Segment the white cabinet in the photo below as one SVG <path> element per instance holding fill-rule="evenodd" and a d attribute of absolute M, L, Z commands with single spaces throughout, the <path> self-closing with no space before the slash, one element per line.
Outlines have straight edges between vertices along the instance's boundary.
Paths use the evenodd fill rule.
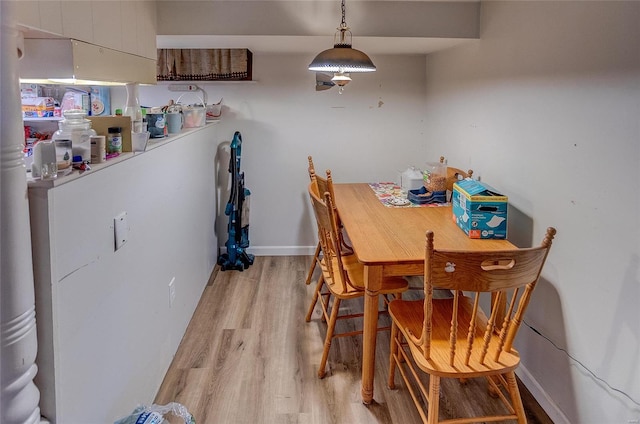
<path fill-rule="evenodd" d="M 123 1 L 127 4 L 134 3 L 136 10 L 136 35 L 138 54 L 145 57 L 151 58 L 157 60 L 157 46 L 156 37 L 157 33 L 156 6 L 156 1 L 137 1 L 135 2 Z"/>
<path fill-rule="evenodd" d="M 29 185 L 29 194 L 36 293 L 36 317 L 38 333 L 37 384 L 41 392 L 41 412 L 51 423 L 108 423 L 128 414 L 140 403 L 151 404 L 173 357 L 217 259 L 215 159 L 216 152 L 215 127 L 213 123 L 203 128 L 190 130 L 170 141 L 155 141 L 155 147 L 142 153 L 124 155 L 118 162 L 101 164 L 82 176 L 76 174 L 54 182 L 44 181 Z M 127 217 L 127 242 L 115 251 L 114 218 L 124 212 Z M 174 280 L 175 300 L 170 300 L 169 282 Z"/>
<path fill-rule="evenodd" d="M 57 34 L 63 34 L 62 7 L 62 1 L 53 0 L 51 1 L 39 1 L 38 4 L 40 19 L 40 28 L 45 31 Z"/>
<path fill-rule="evenodd" d="M 93 5 L 87 1 L 62 1 L 61 7 L 62 15 L 62 27 L 63 31 L 62 35 L 90 43 L 94 43 L 93 24 L 93 18 L 92 11 Z M 41 24 L 46 21 L 47 17 L 41 9 Z"/>
<path fill-rule="evenodd" d="M 156 45 L 156 5 L 154 1 L 110 1 L 106 0 L 92 1 L 22 0 L 16 3 L 17 22 L 27 27 L 63 36 L 156 60 L 157 56 Z"/>

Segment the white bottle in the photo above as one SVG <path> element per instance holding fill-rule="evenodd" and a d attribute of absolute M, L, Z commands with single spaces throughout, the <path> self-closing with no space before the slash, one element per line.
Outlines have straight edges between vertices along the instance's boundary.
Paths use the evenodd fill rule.
<path fill-rule="evenodd" d="M 123 116 L 130 116 L 132 123 L 132 132 L 136 133 L 140 133 L 143 131 L 142 118 L 142 110 L 141 110 L 138 92 L 139 83 L 129 83 L 125 86 L 126 88 L 127 98 L 125 107 L 123 111 Z"/>

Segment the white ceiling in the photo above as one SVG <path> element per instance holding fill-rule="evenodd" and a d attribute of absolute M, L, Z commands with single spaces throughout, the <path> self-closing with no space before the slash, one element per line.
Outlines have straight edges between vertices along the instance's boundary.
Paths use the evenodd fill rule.
<path fill-rule="evenodd" d="M 158 31 L 157 42 L 159 48 L 249 48 L 254 54 L 267 53 L 279 53 L 314 54 L 333 47 L 335 30 L 340 22 L 340 0 L 236 0 L 176 1 L 166 0 L 158 3 Z M 461 43 L 477 40 L 478 34 L 479 0 L 350 0 L 345 2 L 347 12 L 346 16 L 353 35 L 352 46 L 369 54 L 426 54 L 452 47 Z"/>

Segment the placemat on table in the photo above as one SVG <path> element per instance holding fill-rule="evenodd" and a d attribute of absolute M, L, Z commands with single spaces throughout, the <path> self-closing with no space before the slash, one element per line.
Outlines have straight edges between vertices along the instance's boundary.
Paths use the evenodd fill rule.
<path fill-rule="evenodd" d="M 411 207 L 433 207 L 450 206 L 450 203 L 437 203 L 417 204 L 410 202 L 403 205 L 397 205 L 390 203 L 396 199 L 407 199 L 407 193 L 397 184 L 393 182 L 377 182 L 375 183 L 367 183 L 382 203 L 382 204 L 388 207 L 400 208 Z"/>

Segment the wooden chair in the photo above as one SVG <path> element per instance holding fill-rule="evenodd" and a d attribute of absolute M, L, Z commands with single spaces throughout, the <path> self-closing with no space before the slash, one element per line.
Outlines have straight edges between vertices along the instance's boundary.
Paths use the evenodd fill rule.
<path fill-rule="evenodd" d="M 321 198 L 323 193 L 329 191 L 333 198 L 333 188 L 330 169 L 326 171 L 326 178 L 321 177 L 316 173 L 313 161 L 312 156 L 308 156 L 308 171 L 311 182 L 315 184 L 313 187 Z M 310 266 L 305 283 L 309 285 L 313 277 L 318 259 L 322 253 L 320 241 L 315 250 L 313 259 Z M 342 249 L 345 254 L 352 254 L 354 249 L 345 241 L 345 237 L 342 231 L 342 226 L 339 222 Z"/>
<path fill-rule="evenodd" d="M 510 420 L 527 423 L 514 372 L 520 361 L 518 353 L 512 346 L 556 233 L 555 228 L 548 228 L 544 239 L 539 247 L 502 251 L 444 251 L 434 249 L 434 233 L 427 230 L 424 275 L 424 300 L 411 301 L 394 300 L 389 303 L 389 312 L 392 318 L 390 365 L 388 385 L 393 389 L 396 365 L 398 367 L 424 423 L 439 423 L 440 378 L 463 379 L 481 377 L 487 377 L 490 393 L 498 396 L 506 407 L 507 414 L 449 419 L 446 423 L 461 423 Z M 490 297 L 491 292 L 496 294 L 491 315 L 487 318 L 478 304 L 480 297 Z M 451 289 L 454 296 L 449 299 L 433 299 L 434 287 Z M 504 321 L 496 322 L 501 297 L 506 297 L 507 304 Z M 429 375 L 429 386 L 427 391 L 416 373 L 421 370 Z M 426 402 L 426 412 L 415 390 L 416 385 Z M 413 376 L 410 380 L 407 368 Z"/>
<path fill-rule="evenodd" d="M 318 195 L 327 191 L 326 183 L 326 179 L 322 178 L 323 177 L 318 178 L 315 172 L 315 168 L 313 163 L 312 156 L 308 155 L 308 172 L 310 179 L 313 184 L 313 187 L 316 191 Z M 321 254 L 321 245 L 319 241 L 315 250 L 313 259 L 310 266 L 305 283 L 308 285 L 310 284 L 314 274 L 316 265 Z"/>
<path fill-rule="evenodd" d="M 308 190 L 316 219 L 323 255 L 317 259 L 318 266 L 322 271 L 315 289 L 313 299 L 306 316 L 306 322 L 310 321 L 316 303 L 320 304 L 324 318 L 328 323 L 323 352 L 318 372 L 318 377 L 323 378 L 326 373 L 326 363 L 333 338 L 361 334 L 362 330 L 353 331 L 344 333 L 335 333 L 336 320 L 341 319 L 362 317 L 364 314 L 349 314 L 339 315 L 340 306 L 342 301 L 364 297 L 364 267 L 357 259 L 356 255 L 344 255 L 342 249 L 339 225 L 330 188 L 321 198 L 316 192 L 316 189 L 311 182 Z M 403 278 L 386 278 L 382 283 L 380 293 L 384 295 L 393 295 L 399 299 L 403 291 L 407 290 L 408 284 Z M 323 289 L 328 290 L 323 293 Z"/>
<path fill-rule="evenodd" d="M 458 168 L 450 167 L 447 164 L 447 172 L 446 185 L 448 193 L 447 198 L 449 202 L 453 188 L 454 183 L 461 179 L 467 178 L 471 178 L 474 170 L 470 169 L 466 172 Z M 441 155 L 440 159 L 440 163 L 445 163 L 445 157 Z"/>

